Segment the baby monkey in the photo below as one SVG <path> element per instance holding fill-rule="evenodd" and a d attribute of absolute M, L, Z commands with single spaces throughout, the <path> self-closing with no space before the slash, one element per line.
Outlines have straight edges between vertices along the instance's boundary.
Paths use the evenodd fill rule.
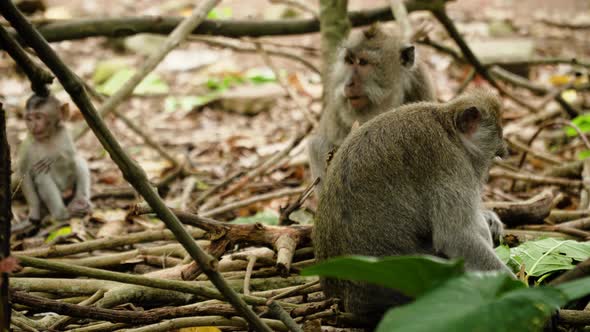
<path fill-rule="evenodd" d="M 22 177 L 22 190 L 29 207 L 29 220 L 34 224 L 38 224 L 47 214 L 56 219 L 63 220 L 75 216 L 82 216 L 90 212 L 91 208 L 90 197 L 90 174 L 86 161 L 78 155 L 73 142 L 64 124 L 69 115 L 69 109 L 67 104 L 61 104 L 58 99 L 52 96 L 45 97 L 34 95 L 27 100 L 25 112 L 25 122 L 31 137 L 29 146 L 24 148 L 17 164 L 17 174 Z"/>
<path fill-rule="evenodd" d="M 343 255 L 361 255 L 378 256 L 423 254 L 449 258 L 463 258 L 468 270 L 501 270 L 511 273 L 495 253 L 486 211 L 482 210 L 480 194 L 493 160 L 496 156 L 504 156 L 507 152 L 502 136 L 499 100 L 488 91 L 472 91 L 447 103 L 424 102 L 403 106 L 375 117 L 350 134 L 336 153 L 330 163 L 324 184 L 325 194 L 320 196 L 313 237 L 316 258 L 320 260 Z M 344 281 L 336 279 L 322 279 L 322 285 L 327 296 L 336 296 L 342 299 L 345 310 L 377 320 L 389 307 L 407 302 L 408 298 L 397 292 L 365 283 Z"/>

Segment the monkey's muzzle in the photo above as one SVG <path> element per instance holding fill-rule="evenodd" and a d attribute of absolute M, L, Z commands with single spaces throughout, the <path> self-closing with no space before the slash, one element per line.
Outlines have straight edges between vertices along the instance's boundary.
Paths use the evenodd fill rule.
<path fill-rule="evenodd" d="M 356 110 L 362 109 L 368 106 L 369 102 L 369 101 L 368 97 L 364 96 L 350 96 L 352 97 L 348 97 L 348 101 L 351 107 Z"/>

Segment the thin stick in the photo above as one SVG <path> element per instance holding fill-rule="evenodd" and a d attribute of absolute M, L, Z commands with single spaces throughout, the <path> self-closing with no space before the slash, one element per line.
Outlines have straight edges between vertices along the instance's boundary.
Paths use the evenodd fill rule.
<path fill-rule="evenodd" d="M 319 284 L 320 280 L 316 280 L 309 283 L 307 283 L 303 285 L 297 286 L 286 291 L 282 293 L 276 295 L 268 299 L 271 300 L 277 300 L 288 297 L 292 294 L 294 294 L 304 289 L 306 289 L 312 286 Z"/>
<path fill-rule="evenodd" d="M 193 10 L 193 14 L 185 19 L 177 26 L 163 43 L 160 48 L 149 56 L 138 71 L 113 95 L 99 108 L 100 117 L 104 117 L 111 112 L 132 94 L 134 90 L 144 79 L 149 73 L 153 71 L 162 60 L 167 56 L 169 52 L 176 48 L 193 30 L 197 28 L 206 17 L 207 13 L 218 4 L 221 0 L 209 0 L 204 2 L 202 7 L 195 6 Z M 74 136 L 77 141 L 80 138 L 88 131 L 88 127 L 84 126 L 77 131 Z M 201 8 L 207 11 L 201 12 Z"/>
<path fill-rule="evenodd" d="M 250 281 L 253 269 L 256 263 L 257 259 L 258 258 L 254 255 L 249 255 L 248 258 L 248 263 L 246 269 L 246 273 L 244 279 L 244 287 L 243 291 L 244 295 L 249 295 L 251 294 L 250 289 Z"/>
<path fill-rule="evenodd" d="M 320 180 L 320 177 L 316 177 L 316 178 L 300 195 L 295 201 L 283 209 L 281 209 L 281 214 L 279 218 L 279 225 L 287 226 L 294 223 L 289 219 L 289 215 L 295 210 L 300 208 L 313 192 Z"/>
<path fill-rule="evenodd" d="M 210 217 L 233 210 L 250 205 L 257 202 L 270 200 L 282 197 L 287 196 L 297 195 L 305 191 L 306 188 L 302 187 L 296 188 L 289 188 L 283 189 L 273 192 L 263 194 L 255 196 L 236 202 L 230 203 L 226 205 L 216 208 L 200 212 L 199 211 L 199 215 L 205 217 Z"/>
<path fill-rule="evenodd" d="M 0 44 L 5 51 L 14 59 L 18 59 L 17 63 L 22 69 L 30 80 L 32 90 L 38 95 L 43 96 L 47 96 L 50 92 L 47 86 L 53 82 L 54 77 L 47 71 L 33 62 L 26 53 L 24 49 L 19 45 L 1 25 L 0 27 Z"/>
<path fill-rule="evenodd" d="M 269 301 L 268 305 L 271 315 L 276 318 L 283 322 L 292 332 L 304 332 L 301 328 L 285 310 L 275 301 Z"/>
<path fill-rule="evenodd" d="M 78 304 L 80 306 L 89 306 L 93 304 L 103 297 L 105 291 L 106 290 L 100 289 L 96 292 L 90 297 L 83 301 Z M 59 318 L 48 328 L 51 330 L 58 330 L 62 327 L 65 326 L 72 321 L 73 321 L 73 318 L 68 316 L 64 316 Z"/>
<path fill-rule="evenodd" d="M 301 99 L 291 88 L 285 80 L 280 74 L 273 62 L 266 51 L 263 47 L 261 43 L 257 41 L 251 41 L 255 44 L 256 48 L 261 55 L 264 61 L 267 65 L 273 72 L 275 76 L 280 84 L 290 97 L 295 103 L 300 112 L 306 117 L 307 121 L 315 127 L 317 126 L 318 122 L 315 116 L 311 112 L 303 103 Z"/>
<path fill-rule="evenodd" d="M 256 48 L 248 47 L 236 44 L 232 41 L 232 42 L 223 40 L 219 38 L 204 37 L 198 36 L 191 36 L 187 39 L 191 41 L 196 41 L 205 43 L 211 46 L 222 47 L 231 49 L 237 52 L 250 53 L 257 53 L 258 51 Z M 274 56 L 281 57 L 299 62 L 309 69 L 318 74 L 320 74 L 319 68 L 312 63 L 301 56 L 296 54 L 278 50 L 265 50 L 269 55 Z M 269 42 L 268 41 L 256 41 L 262 43 L 269 44 Z"/>
<path fill-rule="evenodd" d="M 407 10 L 402 0 L 390 0 L 390 5 L 392 13 L 395 19 L 398 23 L 402 38 L 403 42 L 409 42 L 411 37 L 413 33 L 412 27 L 410 23 Z"/>
<path fill-rule="evenodd" d="M 126 125 L 129 129 L 142 138 L 145 144 L 151 147 L 159 153 L 162 157 L 170 162 L 173 168 L 178 167 L 179 163 L 176 159 L 163 148 L 159 143 L 154 140 L 147 134 L 129 118 L 124 114 L 115 109 L 112 110 L 114 115 Z M 104 102 L 104 97 L 95 90 L 94 88 L 87 84 L 85 84 L 85 87 L 92 96 L 101 103 Z"/>
<path fill-rule="evenodd" d="M 457 44 L 467 60 L 475 69 L 479 75 L 480 75 L 502 94 L 505 95 L 522 106 L 534 111 L 536 108 L 523 101 L 516 97 L 499 85 L 489 72 L 487 68 L 481 63 L 464 40 L 451 19 L 448 16 L 444 6 L 440 6 L 435 9 L 431 10 L 432 13 L 448 32 L 451 37 Z"/>

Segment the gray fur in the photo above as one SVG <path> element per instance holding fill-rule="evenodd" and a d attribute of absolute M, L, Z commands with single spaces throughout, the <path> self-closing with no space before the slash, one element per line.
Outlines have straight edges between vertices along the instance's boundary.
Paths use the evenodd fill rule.
<path fill-rule="evenodd" d="M 493 158 L 505 151 L 500 124 L 499 102 L 495 96 L 479 90 L 444 104 L 429 102 L 407 105 L 379 115 L 351 133 L 339 148 L 329 166 L 316 216 L 313 238 L 316 257 L 319 261 L 332 257 L 346 255 L 363 255 L 378 256 L 424 254 L 450 258 L 463 258 L 468 270 L 503 270 L 511 273 L 493 251 L 491 230 L 481 209 L 480 192 Z M 380 287 L 331 279 L 323 279 L 322 284 L 327 295 L 342 298 L 345 309 L 356 314 L 378 318 L 388 307 L 409 301 L 403 295 Z M 476 133 L 468 137 L 459 132 L 457 125 L 461 112 L 470 107 L 476 107 L 482 115 Z"/>
<path fill-rule="evenodd" d="M 23 178 L 22 190 L 29 207 L 29 218 L 33 220 L 40 220 L 48 214 L 57 219 L 68 219 L 72 213 L 77 214 L 81 212 L 87 212 L 90 208 L 90 174 L 86 161 L 77 154 L 75 147 L 59 113 L 59 104 L 52 109 L 47 102 L 40 106 L 45 108 L 50 124 L 46 130 L 51 134 L 43 140 L 37 140 L 31 134 L 29 146 L 23 149 L 23 153 L 18 162 L 18 172 Z M 64 192 L 73 191 L 73 196 L 70 201 L 70 205 L 66 207 L 63 197 Z"/>
<path fill-rule="evenodd" d="M 317 177 L 324 178 L 326 170 L 326 157 L 329 151 L 340 146 L 351 130 L 353 123 L 357 121 L 361 124 L 384 112 L 401 105 L 414 102 L 435 100 L 434 88 L 422 63 L 418 60 L 403 66 L 400 61 L 401 50 L 410 45 L 403 44 L 397 30 L 380 26 L 376 26 L 363 31 L 353 32 L 341 48 L 326 86 L 327 103 L 321 117 L 318 131 L 309 139 L 308 150 L 312 180 Z M 344 87 L 349 81 L 352 74 L 345 61 L 345 56 L 347 51 L 365 55 L 371 61 L 372 73 L 363 79 L 363 88 L 370 101 L 370 105 L 366 109 L 356 110 L 351 107 L 344 95 Z M 374 37 L 366 38 L 366 31 L 371 29 L 374 33 Z M 321 194 L 322 181 L 320 180 L 315 193 Z"/>

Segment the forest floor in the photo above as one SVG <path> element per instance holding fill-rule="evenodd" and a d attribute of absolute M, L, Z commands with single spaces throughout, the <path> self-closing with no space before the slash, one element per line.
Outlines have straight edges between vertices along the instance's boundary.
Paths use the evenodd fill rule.
<path fill-rule="evenodd" d="M 199 207 L 193 204 L 199 195 L 236 172 L 256 169 L 261 163 L 289 146 L 290 140 L 305 120 L 305 115 L 277 82 L 273 72 L 260 54 L 237 52 L 189 39 L 169 54 L 154 72 L 153 79 L 117 108 L 178 161 L 191 169 L 190 174 L 180 174 L 162 191 L 168 206 L 191 212 L 210 212 L 207 216 L 223 221 L 277 223 L 281 209 L 294 200 L 310 182 L 304 140 L 282 159 L 235 191 L 223 196 L 212 194 Z M 506 56 L 523 53 L 519 45 L 531 45 L 530 58 L 575 58 L 582 62 L 590 58 L 590 3 L 586 1 L 520 1 L 512 3 L 496 0 L 464 1 L 450 3 L 448 12 L 469 44 L 499 43 Z M 128 216 L 129 210 L 138 202 L 116 166 L 92 133 L 88 131 L 76 144 L 79 152 L 88 160 L 91 172 L 94 210 L 91 216 L 65 224 L 49 225 L 43 235 L 13 241 L 13 250 L 22 251 L 52 245 L 79 243 L 87 240 L 163 228 L 163 224 L 148 216 Z M 525 178 L 516 181 L 502 172 L 507 169 L 516 174 L 558 176 L 551 171 L 558 165 L 572 165 L 569 178 L 579 182 L 586 166 L 579 161 L 590 149 L 579 137 L 568 136 L 566 130 L 556 125 L 543 130 L 527 149 L 511 144 L 511 156 L 505 160 L 506 168 L 497 167 L 486 187 L 484 201 L 521 202 L 548 189 L 552 194 L 551 208 L 563 211 L 588 210 L 588 203 L 580 183 L 564 185 L 543 179 L 535 182 Z M 139 35 L 120 39 L 94 38 L 53 43 L 54 48 L 67 65 L 91 87 L 107 95 L 121 86 L 130 71 L 140 66 L 148 54 L 159 47 L 165 36 Z M 178 16 L 190 14 L 191 1 L 48 0 L 46 12 L 34 14 L 33 18 L 60 19 L 146 15 Z M 506 140 L 524 144 L 536 134 L 542 124 L 555 119 L 571 120 L 556 103 L 525 88 L 504 84 L 517 98 L 535 107 L 527 109 L 507 98 L 502 98 Z M 6 53 L 0 53 L 0 101 L 7 112 L 7 130 L 14 165 L 20 142 L 27 136 L 22 107 L 31 93 L 29 82 Z M 590 107 L 587 92 L 573 88 L 559 90 L 571 82 L 587 84 L 589 64 L 585 66 L 557 65 L 518 65 L 511 69 L 525 74 L 527 78 L 548 91 L 556 91 L 579 110 L 584 111 Z M 155 183 L 175 172 L 171 164 L 112 113 L 104 119 L 121 144 Z M 419 55 L 429 69 L 441 101 L 452 99 L 472 68 L 426 45 L 419 45 Z M 319 75 L 300 62 L 273 56 L 272 61 L 307 108 L 316 116 L 320 114 L 322 88 Z M 285 6 L 262 0 L 225 0 L 216 8 L 217 16 L 229 19 L 280 19 L 288 13 L 299 18 L 311 18 L 310 14 L 297 11 L 290 13 Z M 318 33 L 298 36 L 262 38 L 262 46 L 298 55 L 320 68 Z M 438 22 L 427 13 L 416 12 L 410 15 L 413 22 L 430 21 L 433 27 L 429 34 L 431 40 L 451 47 L 455 45 Z M 85 120 L 57 82 L 52 88 L 57 97 L 75 109 L 69 127 L 78 129 Z M 123 262 L 118 268 L 142 273 L 157 271 L 162 267 L 140 259 Z M 357 10 L 385 6 L 388 1 L 350 1 L 350 9 Z M 25 202 L 17 197 L 13 205 L 16 224 L 28 214 Z M 301 213 L 292 218 L 304 224 L 310 222 L 309 213 Z M 305 203 L 306 212 L 315 210 L 316 201 L 314 196 Z M 467 87 L 489 85 L 477 77 Z M 524 150 L 532 150 L 520 167 L 519 162 Z M 242 39 L 238 44 L 252 48 L 253 43 Z M 119 252 L 111 248 L 93 254 Z M 578 122 L 581 130 L 587 130 L 588 123 Z M 305 1 L 314 9 L 317 1 Z M 517 46 L 503 42 L 517 40 Z"/>

